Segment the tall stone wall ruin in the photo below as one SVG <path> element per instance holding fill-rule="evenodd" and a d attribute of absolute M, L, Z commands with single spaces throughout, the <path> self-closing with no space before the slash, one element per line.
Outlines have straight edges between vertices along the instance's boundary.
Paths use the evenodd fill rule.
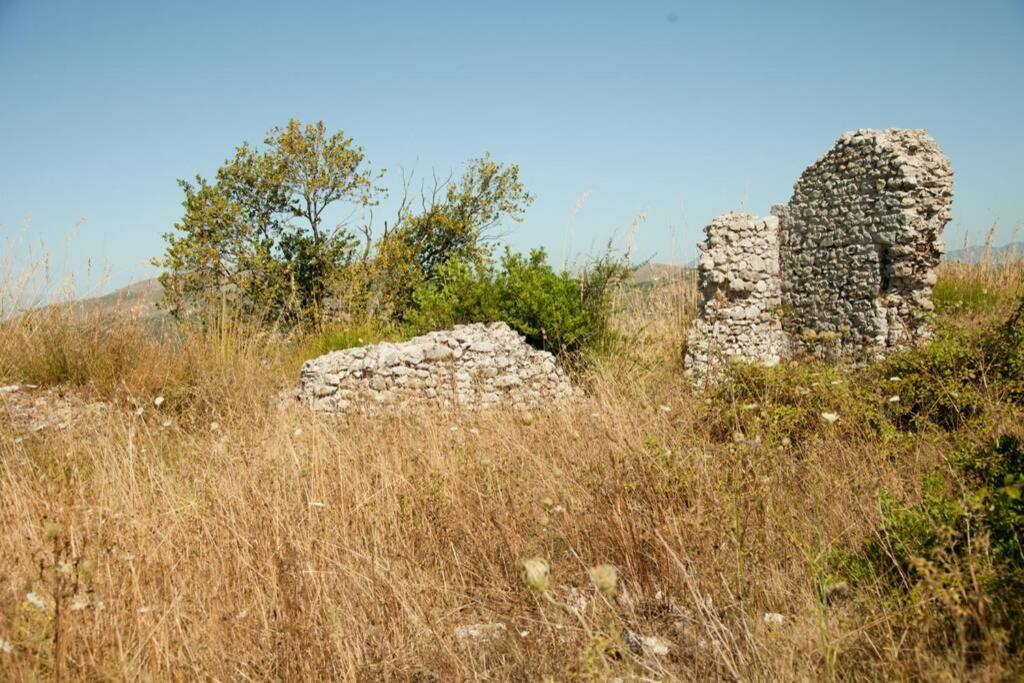
<path fill-rule="evenodd" d="M 842 135 L 833 148 L 801 175 L 789 204 L 780 211 L 780 255 L 783 301 L 795 343 L 810 351 L 847 354 L 903 348 L 928 335 L 928 313 L 932 311 L 931 290 L 935 280 L 934 270 L 942 254 L 941 231 L 950 218 L 952 175 L 950 163 L 926 131 L 893 129 L 882 131 L 863 130 Z M 821 343 L 822 334 L 833 343 Z"/>
<path fill-rule="evenodd" d="M 942 249 L 941 232 L 950 217 L 953 175 L 949 161 L 926 131 L 892 129 L 883 131 L 863 130 L 843 134 L 832 148 L 800 176 L 789 204 L 775 207 L 769 219 L 731 213 L 717 218 L 708 226 L 699 268 L 703 305 L 691 329 L 686 358 L 686 366 L 697 380 L 710 376 L 722 360 L 733 357 L 770 364 L 802 350 L 824 357 L 879 355 L 912 345 L 930 334 L 931 291 Z M 777 264 L 759 290 L 747 291 L 743 277 L 752 262 Z"/>

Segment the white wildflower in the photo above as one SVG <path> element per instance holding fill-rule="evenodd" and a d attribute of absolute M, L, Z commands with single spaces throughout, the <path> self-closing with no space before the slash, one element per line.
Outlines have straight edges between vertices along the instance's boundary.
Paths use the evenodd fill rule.
<path fill-rule="evenodd" d="M 822 412 L 821 415 L 822 419 L 831 424 L 835 423 L 838 420 L 839 416 L 837 413 L 829 412 Z"/>
<path fill-rule="evenodd" d="M 8 641 L 0 636 L 0 652 L 7 654 L 11 653 L 13 650 L 13 645 Z"/>
<path fill-rule="evenodd" d="M 548 563 L 545 559 L 538 557 L 534 557 L 522 561 L 523 570 L 522 575 L 524 582 L 533 590 L 537 592 L 542 593 L 546 591 L 550 582 L 550 568 Z"/>
<path fill-rule="evenodd" d="M 891 403 L 896 403 L 900 401 L 900 399 L 899 395 L 893 395 L 888 398 L 888 402 Z"/>
<path fill-rule="evenodd" d="M 140 406 L 134 411 L 136 416 L 141 416 L 145 413 L 145 408 L 141 406 Z"/>
<path fill-rule="evenodd" d="M 902 379 L 898 376 L 892 376 L 887 379 L 891 382 L 898 382 Z"/>
<path fill-rule="evenodd" d="M 40 610 L 46 610 L 46 604 L 42 597 L 34 592 L 29 592 L 25 597 L 26 602 L 27 602 L 34 607 Z"/>
<path fill-rule="evenodd" d="M 601 564 L 589 569 L 589 575 L 596 588 L 603 594 L 607 596 L 611 596 L 616 592 L 617 584 L 617 570 L 615 566 L 608 564 Z"/>
<path fill-rule="evenodd" d="M 154 404 L 157 408 L 158 407 L 162 406 L 165 401 L 165 400 L 164 396 L 160 395 L 162 396 L 157 396 L 154 400 Z"/>

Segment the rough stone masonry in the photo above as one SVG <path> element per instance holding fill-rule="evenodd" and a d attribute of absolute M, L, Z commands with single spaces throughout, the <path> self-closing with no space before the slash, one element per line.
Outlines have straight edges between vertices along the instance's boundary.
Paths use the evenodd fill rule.
<path fill-rule="evenodd" d="M 400 344 L 386 343 L 337 351 L 306 362 L 301 371 L 300 398 L 321 412 L 336 413 L 359 412 L 373 414 L 401 412 L 418 407 L 464 407 L 470 409 L 499 404 L 524 409 L 571 397 L 575 391 L 550 353 L 536 350 L 506 324 L 499 323 L 460 325 L 450 330 L 432 332 Z"/>
<path fill-rule="evenodd" d="M 695 320 L 689 334 L 687 360 L 693 368 L 704 368 L 713 365 L 717 359 L 738 355 L 768 365 L 776 364 L 787 353 L 788 345 L 778 313 L 781 303 L 781 286 L 779 271 L 778 219 L 774 217 L 760 218 L 741 213 L 730 213 L 715 218 L 705 229 L 707 237 L 703 245 L 703 254 L 698 264 L 699 285 L 703 301 L 703 313 Z"/>
<path fill-rule="evenodd" d="M 685 365 L 697 380 L 712 375 L 715 368 L 732 356 L 769 364 L 801 350 L 825 357 L 879 355 L 914 344 L 930 334 L 931 290 L 935 282 L 935 268 L 943 251 L 940 233 L 950 218 L 953 173 L 948 159 L 924 130 L 850 131 L 800 176 L 789 204 L 773 208 L 771 219 L 732 214 L 716 218 L 708 228 L 700 268 L 703 307 L 691 330 Z M 755 274 L 749 262 L 756 255 L 763 262 L 778 262 L 777 270 L 753 303 L 743 273 Z M 741 289 L 730 284 L 739 272 Z"/>

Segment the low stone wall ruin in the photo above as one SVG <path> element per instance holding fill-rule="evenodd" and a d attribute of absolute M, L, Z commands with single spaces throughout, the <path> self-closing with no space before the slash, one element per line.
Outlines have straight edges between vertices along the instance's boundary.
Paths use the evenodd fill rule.
<path fill-rule="evenodd" d="M 575 391 L 551 354 L 533 348 L 504 322 L 487 324 L 460 325 L 450 330 L 436 331 L 399 344 L 385 343 L 336 351 L 306 362 L 301 371 L 300 397 L 318 411 L 330 413 L 366 413 L 373 414 L 401 412 L 419 407 L 474 408 L 496 405 L 525 409 L 571 397 Z"/>
<path fill-rule="evenodd" d="M 953 173 L 949 161 L 926 131 L 892 129 L 883 131 L 863 130 L 843 134 L 832 148 L 801 175 L 789 204 L 774 208 L 769 219 L 731 213 L 717 218 L 707 227 L 700 267 L 703 306 L 691 329 L 685 365 L 697 380 L 711 375 L 720 363 L 732 356 L 768 364 L 801 350 L 832 359 L 844 355 L 883 355 L 892 350 L 908 347 L 930 335 L 931 290 L 942 251 L 941 231 L 950 218 Z M 751 272 L 750 261 L 778 264 L 761 291 L 748 292 L 742 273 Z"/>

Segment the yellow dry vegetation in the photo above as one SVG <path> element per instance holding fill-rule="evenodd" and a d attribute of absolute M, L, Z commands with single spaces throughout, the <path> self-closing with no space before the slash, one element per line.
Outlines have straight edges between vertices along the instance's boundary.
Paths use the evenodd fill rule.
<path fill-rule="evenodd" d="M 725 411 L 759 410 L 693 391 L 681 374 L 681 348 L 697 302 L 691 278 L 670 279 L 628 296 L 620 324 L 633 342 L 626 351 L 596 361 L 579 379 L 589 399 L 527 415 L 505 410 L 324 421 L 298 406 L 279 404 L 310 344 L 225 324 L 209 334 L 157 335 L 128 318 L 71 319 L 58 308 L 20 317 L 0 327 L 0 382 L 51 385 L 110 403 L 112 410 L 70 427 L 26 433 L 0 418 L 0 678 L 92 680 L 572 680 L 743 680 L 1001 678 L 1013 668 L 999 637 L 942 640 L 978 621 L 969 604 L 950 630 L 925 596 L 889 603 L 841 584 L 827 558 L 836 547 L 858 547 L 878 534 L 880 489 L 910 501 L 920 498 L 922 478 L 949 458 L 953 437 L 939 430 L 888 439 L 866 424 L 844 419 L 849 406 L 835 405 L 835 424 L 822 420 L 792 439 L 772 440 L 750 432 L 722 430 Z M 954 266 L 943 271 L 944 297 L 979 288 L 993 295 L 992 305 L 943 301 L 946 319 L 977 327 L 1005 315 L 1024 280 L 1019 266 Z M 1021 410 L 991 395 L 993 410 L 977 436 L 1021 429 Z M 529 557 L 546 561 L 550 575 L 526 585 L 522 562 Z M 812 367 L 804 374 L 809 385 L 838 375 L 846 371 Z"/>

